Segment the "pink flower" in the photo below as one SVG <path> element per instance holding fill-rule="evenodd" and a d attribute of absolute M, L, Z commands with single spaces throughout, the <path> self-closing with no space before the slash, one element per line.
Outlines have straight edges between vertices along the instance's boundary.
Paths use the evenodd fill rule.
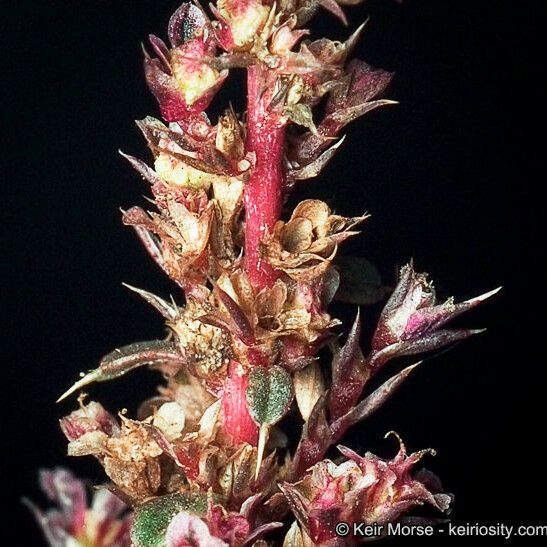
<path fill-rule="evenodd" d="M 63 432 L 70 442 L 74 442 L 79 440 L 87 434 L 95 432 L 102 432 L 108 435 L 113 435 L 119 431 L 119 425 L 116 419 L 99 403 L 92 401 L 85 406 L 81 400 L 81 405 L 79 409 L 72 412 L 67 416 L 60 420 L 60 425 Z"/>
<path fill-rule="evenodd" d="M 341 446 L 337 447 L 348 459 L 339 465 L 325 459 L 312 467 L 302 480 L 294 484 L 285 483 L 281 488 L 298 520 L 314 542 L 320 544 L 336 537 L 334 525 L 341 521 L 351 523 L 382 524 L 396 521 L 413 508 L 426 503 L 441 511 L 447 511 L 452 497 L 447 494 L 430 491 L 424 482 L 433 483 L 430 479 L 422 482 L 419 474 L 413 477 L 411 471 L 414 465 L 427 453 L 435 453 L 431 450 L 423 450 L 407 456 L 404 444 L 400 442 L 399 453 L 391 460 L 384 460 L 370 453 L 361 456 L 347 448 Z"/>
<path fill-rule="evenodd" d="M 169 23 L 168 35 L 172 49 L 168 48 L 162 40 L 155 36 L 150 36 L 151 46 L 158 57 L 154 58 L 146 53 L 144 63 L 146 79 L 150 89 L 158 101 L 163 117 L 168 121 L 176 121 L 203 112 L 207 107 L 228 74 L 227 70 L 220 72 L 206 61 L 215 55 L 215 45 L 212 38 L 212 30 L 203 12 L 191 3 L 183 3 L 173 15 Z"/>
<path fill-rule="evenodd" d="M 185 512 L 179 512 L 173 519 L 167 528 L 166 537 L 166 543 L 167 547 L 228 547 L 228 544 L 216 537 L 212 536 L 206 523 L 198 517 Z"/>
<path fill-rule="evenodd" d="M 230 545 L 234 545 L 241 544 L 249 534 L 251 529 L 250 523 L 244 515 L 231 512 L 229 514 L 221 505 L 211 505 L 208 510 L 207 518 L 208 526 L 213 535 L 225 541 Z"/>
<path fill-rule="evenodd" d="M 129 533 L 132 517 L 129 513 L 124 513 L 127 506 L 108 490 L 98 490 L 93 496 L 91 506 L 88 508 L 86 490 L 83 482 L 75 478 L 71 472 L 62 468 L 57 468 L 52 470 L 41 470 L 40 475 L 40 483 L 42 489 L 50 500 L 58 505 L 59 509 L 50 509 L 44 512 L 27 500 L 25 500 L 42 529 L 49 544 L 53 547 L 66 547 L 70 545 L 84 545 L 92 547 L 130 547 L 131 543 Z"/>
<path fill-rule="evenodd" d="M 499 291 L 497 289 L 458 304 L 454 304 L 454 299 L 450 298 L 441 304 L 437 303 L 434 287 L 425 274 L 415 272 L 411 263 L 401 269 L 399 282 L 384 308 L 372 341 L 371 366 L 377 368 L 392 358 L 437 350 L 482 331 L 469 329 L 449 329 L 441 328 L 448 322 L 468 310 L 473 308 Z"/>

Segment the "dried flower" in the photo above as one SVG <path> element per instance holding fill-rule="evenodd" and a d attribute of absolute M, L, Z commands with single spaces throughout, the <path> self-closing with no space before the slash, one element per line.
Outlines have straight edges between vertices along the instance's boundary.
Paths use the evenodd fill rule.
<path fill-rule="evenodd" d="M 311 282 L 324 273 L 334 258 L 338 244 L 358 232 L 352 230 L 355 226 L 364 220 L 366 216 L 348 218 L 337 215 L 332 215 L 328 206 L 323 202 L 316 200 L 306 200 L 297 205 L 288 222 L 280 221 L 276 223 L 272 236 L 264 246 L 264 254 L 275 268 L 283 271 L 297 281 Z"/>
<path fill-rule="evenodd" d="M 172 201 L 167 204 L 168 214 L 159 215 L 155 213 L 148 214 L 138 207 L 134 207 L 124 214 L 124 223 L 143 229 L 159 237 L 161 245 L 161 260 L 170 277 L 184 285 L 185 279 L 189 278 L 195 283 L 204 277 L 202 271 L 207 269 L 206 247 L 209 241 L 213 219 L 213 208 L 210 204 L 202 213 L 192 213 L 183 204 Z"/>

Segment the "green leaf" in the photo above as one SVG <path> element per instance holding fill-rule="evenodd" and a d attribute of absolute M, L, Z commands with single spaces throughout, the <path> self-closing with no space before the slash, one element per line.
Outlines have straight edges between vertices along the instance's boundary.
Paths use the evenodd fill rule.
<path fill-rule="evenodd" d="M 250 414 L 258 425 L 272 425 L 279 421 L 284 415 L 288 408 L 292 400 L 293 394 L 293 388 L 290 375 L 282 368 L 276 366 L 268 369 L 260 367 L 255 368 L 249 375 L 249 383 L 246 392 L 247 400 Z"/>
<path fill-rule="evenodd" d="M 185 364 L 185 360 L 172 342 L 153 340 L 154 341 L 139 342 L 124 346 L 115 350 L 102 358 L 99 367 L 85 374 L 68 390 L 56 401 L 59 402 L 78 390 L 92 383 L 109 381 L 118 378 L 135 369 L 147 365 L 155 365 L 170 362 Z"/>
<path fill-rule="evenodd" d="M 340 274 L 340 286 L 335 296 L 335 300 L 351 304 L 362 305 L 370 305 L 378 302 L 388 295 L 391 289 L 383 285 L 380 275 L 376 267 L 371 262 L 364 258 L 352 256 L 339 256 L 335 262 Z"/>
<path fill-rule="evenodd" d="M 132 544 L 136 547 L 164 547 L 166 531 L 171 521 L 179 512 L 184 511 L 199 516 L 205 515 L 207 510 L 207 493 L 175 493 L 150 500 L 136 509 L 131 532 Z"/>

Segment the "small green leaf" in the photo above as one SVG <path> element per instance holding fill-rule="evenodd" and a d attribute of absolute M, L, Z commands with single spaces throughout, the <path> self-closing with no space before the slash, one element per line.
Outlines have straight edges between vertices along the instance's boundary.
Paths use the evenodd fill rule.
<path fill-rule="evenodd" d="M 136 547 L 164 547 L 166 530 L 172 520 L 179 512 L 184 511 L 194 515 L 203 516 L 207 510 L 207 493 L 175 493 L 150 500 L 136 509 L 131 532 L 132 544 Z"/>
<path fill-rule="evenodd" d="M 340 286 L 335 296 L 335 300 L 351 304 L 362 305 L 369 305 L 377 303 L 390 293 L 390 288 L 383 285 L 380 275 L 377 269 L 371 262 L 364 258 L 351 256 L 339 256 L 336 260 L 336 266 L 338 267 L 340 275 Z"/>
<path fill-rule="evenodd" d="M 292 400 L 293 394 L 293 388 L 290 375 L 282 368 L 277 366 L 268 369 L 260 367 L 255 368 L 249 375 L 249 382 L 246 393 L 250 413 L 252 417 L 258 425 L 272 425 L 279 421 L 284 415 L 288 408 Z"/>

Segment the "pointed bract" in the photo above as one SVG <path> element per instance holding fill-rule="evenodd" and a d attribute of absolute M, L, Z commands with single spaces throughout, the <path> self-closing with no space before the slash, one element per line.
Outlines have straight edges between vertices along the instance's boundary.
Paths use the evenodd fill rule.
<path fill-rule="evenodd" d="M 455 330 L 439 329 L 444 325 L 462 313 L 473 308 L 496 293 L 498 289 L 456 305 L 451 297 L 442 304 L 437 304 L 434 287 L 425 274 L 416 273 L 411 262 L 401 269 L 399 281 L 381 315 L 372 340 L 372 351 L 370 357 L 371 366 L 376 369 L 392 358 L 437 350 L 482 331 L 459 329 Z"/>

